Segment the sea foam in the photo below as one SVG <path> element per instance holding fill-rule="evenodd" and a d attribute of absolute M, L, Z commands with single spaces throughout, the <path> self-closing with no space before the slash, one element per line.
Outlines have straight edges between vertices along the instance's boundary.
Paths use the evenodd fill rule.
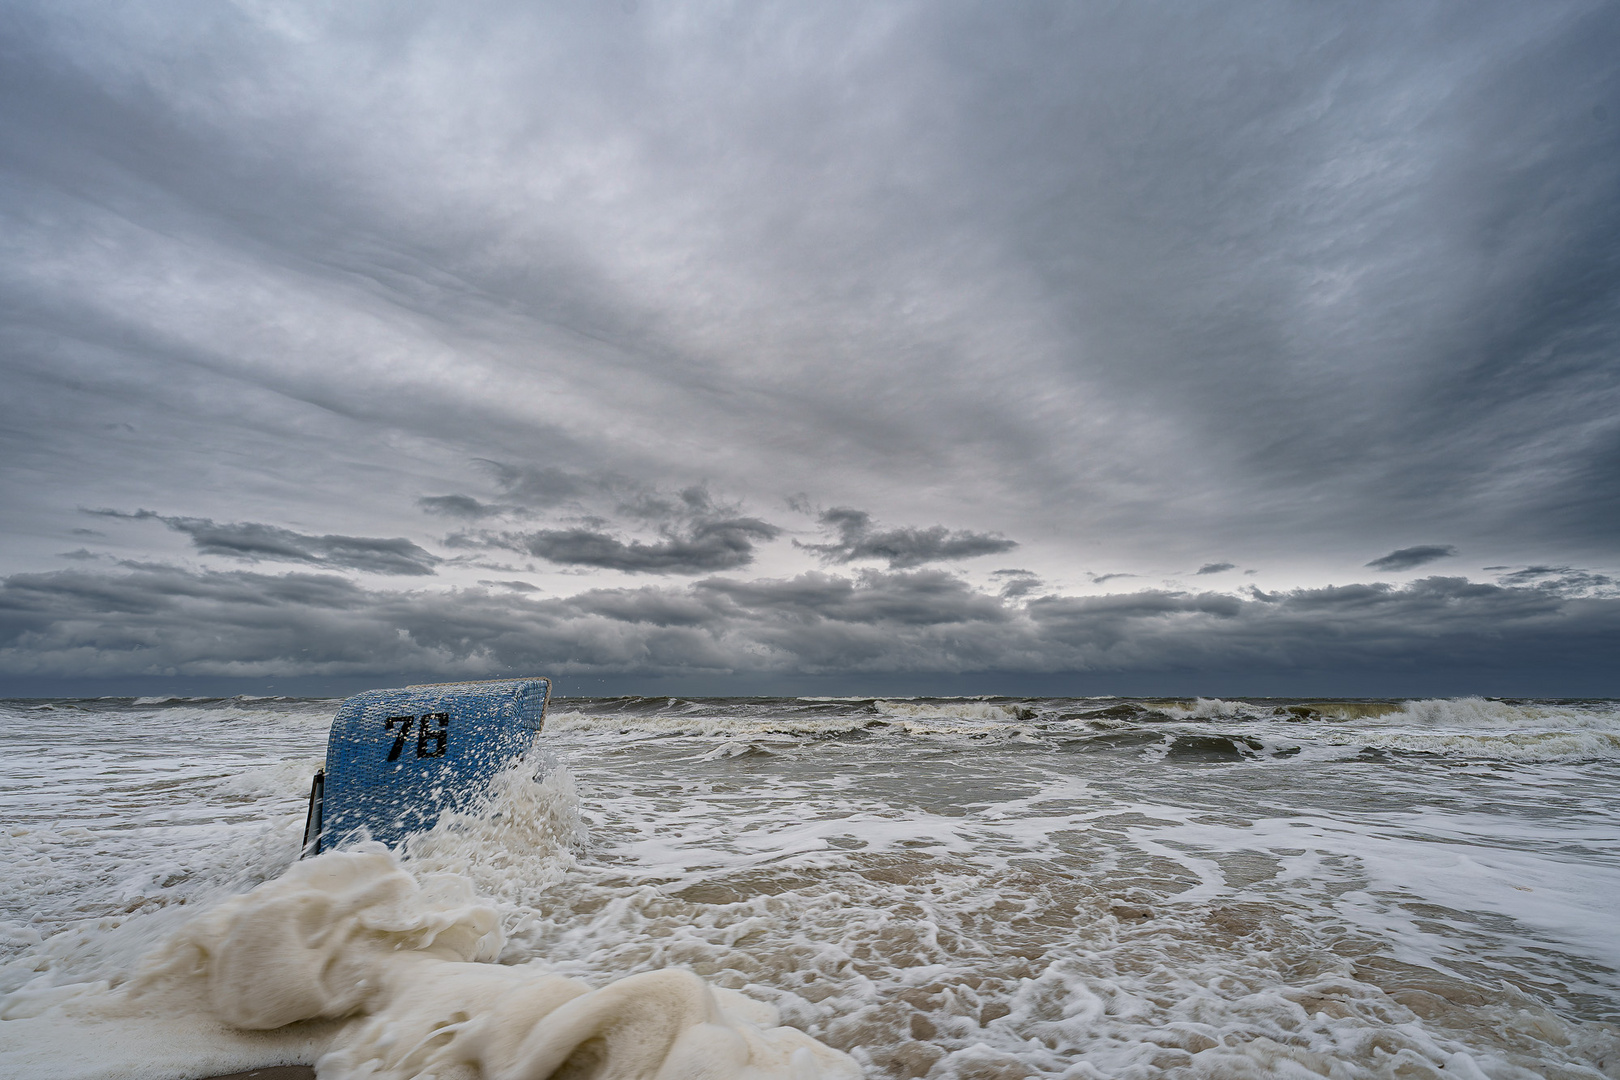
<path fill-rule="evenodd" d="M 773 1006 L 709 985 L 689 971 L 675 969 L 638 974 L 598 987 L 533 966 L 493 965 L 504 943 L 499 915 L 461 874 L 412 874 L 382 845 L 368 844 L 295 863 L 283 875 L 194 918 L 147 959 L 133 981 L 116 989 L 100 984 L 11 994 L 0 1035 L 0 1063 L 10 1075 L 60 1078 L 169 1077 L 224 1067 L 244 1069 L 291 1062 L 313 1063 L 324 1080 L 406 1080 L 421 1076 L 509 1078 L 586 1074 L 605 1080 L 740 1080 L 850 1078 L 860 1074 L 851 1058 L 781 1024 Z M 72 1031 L 72 1053 L 64 1055 L 60 1035 Z"/>

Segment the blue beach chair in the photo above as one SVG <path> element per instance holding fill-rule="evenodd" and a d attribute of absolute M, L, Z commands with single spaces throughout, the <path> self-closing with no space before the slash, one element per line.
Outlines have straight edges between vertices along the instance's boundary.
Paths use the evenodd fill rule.
<path fill-rule="evenodd" d="M 337 712 L 330 731 L 325 769 L 314 778 L 305 833 L 304 856 L 316 854 L 364 826 L 374 840 L 397 846 L 407 834 L 431 828 L 444 811 L 466 809 L 486 792 L 491 778 L 526 752 L 543 723 L 551 686 L 547 678 L 518 679 L 421 685 L 365 692 L 346 699 Z"/>

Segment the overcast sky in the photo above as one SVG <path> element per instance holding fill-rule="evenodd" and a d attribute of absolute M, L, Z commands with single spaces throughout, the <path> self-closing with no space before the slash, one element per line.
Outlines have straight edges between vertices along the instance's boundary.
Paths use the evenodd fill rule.
<path fill-rule="evenodd" d="M 0 529 L 0 691 L 66 693 L 138 686 L 341 689 L 388 679 L 550 672 L 565 693 L 674 688 L 741 691 L 1620 694 L 1620 5 L 1610 3 L 786 3 L 14 2 L 0 11 Z"/>

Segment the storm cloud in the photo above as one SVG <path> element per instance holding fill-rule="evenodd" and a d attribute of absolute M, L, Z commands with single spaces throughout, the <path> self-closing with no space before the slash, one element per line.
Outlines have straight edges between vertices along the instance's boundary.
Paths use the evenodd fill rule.
<path fill-rule="evenodd" d="M 602 671 L 985 664 L 1020 671 L 1162 662 L 1381 664 L 1378 641 L 1404 642 L 1437 663 L 1479 654 L 1509 667 L 1604 631 L 1605 585 L 1620 573 L 1620 65 L 1620 6 L 1589 0 L 1468 4 L 891 3 L 719 6 L 683 2 L 239 5 L 19 0 L 0 19 L 0 357 L 9 403 L 0 437 L 0 572 L 38 627 L 12 639 L 9 664 L 56 666 L 75 649 L 107 670 L 149 670 L 95 634 L 140 636 L 177 671 L 230 662 L 200 635 L 235 644 L 246 670 L 316 670 L 278 644 L 298 633 L 338 664 L 493 665 L 548 656 Z M 168 581 L 175 595 L 91 628 L 94 595 L 158 597 Z M 265 599 L 286 568 L 348 604 Z M 1442 557 L 1448 585 L 1380 587 L 1365 577 L 1431 571 Z M 1257 591 L 1178 591 L 1238 568 Z M 370 591 L 371 573 L 413 578 L 422 592 Z M 81 506 L 158 509 L 97 519 L 86 533 Z M 380 634 L 387 610 L 418 644 Z M 995 576 L 996 554 L 1028 571 Z M 902 612 L 958 611 L 944 623 Z"/>
<path fill-rule="evenodd" d="M 1500 584 L 1516 586 L 1530 585 L 1536 588 L 1570 595 L 1620 595 L 1620 583 L 1612 576 L 1574 567 L 1530 566 L 1500 574 L 1497 579 Z"/>
<path fill-rule="evenodd" d="M 1393 571 L 1402 571 L 1415 568 L 1438 560 L 1455 556 L 1457 549 L 1448 545 L 1420 545 L 1397 550 L 1373 560 L 1366 564 L 1370 568 Z"/>
<path fill-rule="evenodd" d="M 1005 598 L 1017 598 L 1025 596 L 1041 588 L 1045 583 L 1031 571 L 1020 569 L 1004 569 L 993 572 L 991 576 L 992 580 L 1000 579 L 1000 595 Z"/>
<path fill-rule="evenodd" d="M 818 521 L 838 534 L 837 542 L 822 544 L 800 544 L 804 549 L 814 552 L 828 562 L 845 563 L 869 559 L 886 561 L 891 569 L 913 568 L 931 562 L 957 560 L 1005 552 L 1018 546 L 1016 542 L 998 535 L 975 533 L 963 530 L 951 531 L 940 525 L 924 528 L 905 527 L 879 530 L 873 527 L 870 513 L 846 507 L 838 507 L 821 512 Z"/>
<path fill-rule="evenodd" d="M 501 507 L 484 504 L 472 496 L 454 494 L 439 496 L 425 496 L 418 499 L 417 504 L 421 509 L 432 515 L 470 520 L 476 520 L 502 513 Z"/>
<path fill-rule="evenodd" d="M 520 670 L 718 674 L 994 671 L 1021 673 L 1239 672 L 1254 679 L 1294 670 L 1406 671 L 1453 667 L 1459 655 L 1478 667 L 1531 660 L 1563 674 L 1620 647 L 1620 598 L 1428 577 L 1405 586 L 1365 585 L 1246 595 L 1158 590 L 1094 597 L 1046 597 L 1019 604 L 981 591 L 937 569 L 849 576 L 811 572 L 788 579 L 705 578 L 685 586 L 589 590 L 563 599 L 473 588 L 446 592 L 369 590 L 332 575 L 201 571 L 153 565 L 113 575 L 72 570 L 11 576 L 0 583 L 0 668 L 9 678 L 76 672 L 83 675 L 282 676 L 419 672 L 458 677 Z"/>
<path fill-rule="evenodd" d="M 206 518 L 167 516 L 144 510 L 126 514 L 108 510 L 91 511 L 103 516 L 158 521 L 177 532 L 187 535 L 198 552 L 252 562 L 265 561 L 299 562 L 392 575 L 432 575 L 441 560 L 405 537 L 382 538 L 335 535 L 307 535 L 283 528 L 256 522 L 218 523 Z"/>
<path fill-rule="evenodd" d="M 555 529 L 455 538 L 458 544 L 468 546 L 480 544 L 523 552 L 556 564 L 595 567 L 631 573 L 692 574 L 739 568 L 753 562 L 756 542 L 773 539 L 781 533 L 779 528 L 756 518 L 698 520 L 682 531 L 672 530 L 652 543 L 634 540 L 628 543 L 606 532 L 585 528 Z"/>

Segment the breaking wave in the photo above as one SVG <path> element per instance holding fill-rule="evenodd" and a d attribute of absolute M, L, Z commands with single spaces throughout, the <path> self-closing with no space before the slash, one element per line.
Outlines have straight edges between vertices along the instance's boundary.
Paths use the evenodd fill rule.
<path fill-rule="evenodd" d="M 676 699 L 622 699 L 574 705 L 548 719 L 549 731 L 635 738 L 650 734 L 731 740 L 770 737 L 802 740 L 897 737 L 976 742 L 1025 742 L 1073 747 L 1075 739 L 1110 732 L 1092 748 L 1100 750 L 1131 744 L 1120 731 L 1149 731 L 1178 724 L 1195 730 L 1216 723 L 1237 727 L 1229 753 L 1211 753 L 1209 760 L 1251 758 L 1244 740 L 1259 740 L 1268 755 L 1305 749 L 1372 751 L 1394 754 L 1424 754 L 1503 762 L 1558 762 L 1620 758 L 1620 709 L 1612 702 L 1511 702 L 1477 698 L 1389 701 L 1290 701 L 1201 698 L 1184 701 L 1147 699 L 941 699 L 824 698 L 741 702 Z M 1185 752 L 1158 755 L 1157 760 L 1183 760 Z M 1136 741 L 1156 745 L 1162 734 Z"/>

